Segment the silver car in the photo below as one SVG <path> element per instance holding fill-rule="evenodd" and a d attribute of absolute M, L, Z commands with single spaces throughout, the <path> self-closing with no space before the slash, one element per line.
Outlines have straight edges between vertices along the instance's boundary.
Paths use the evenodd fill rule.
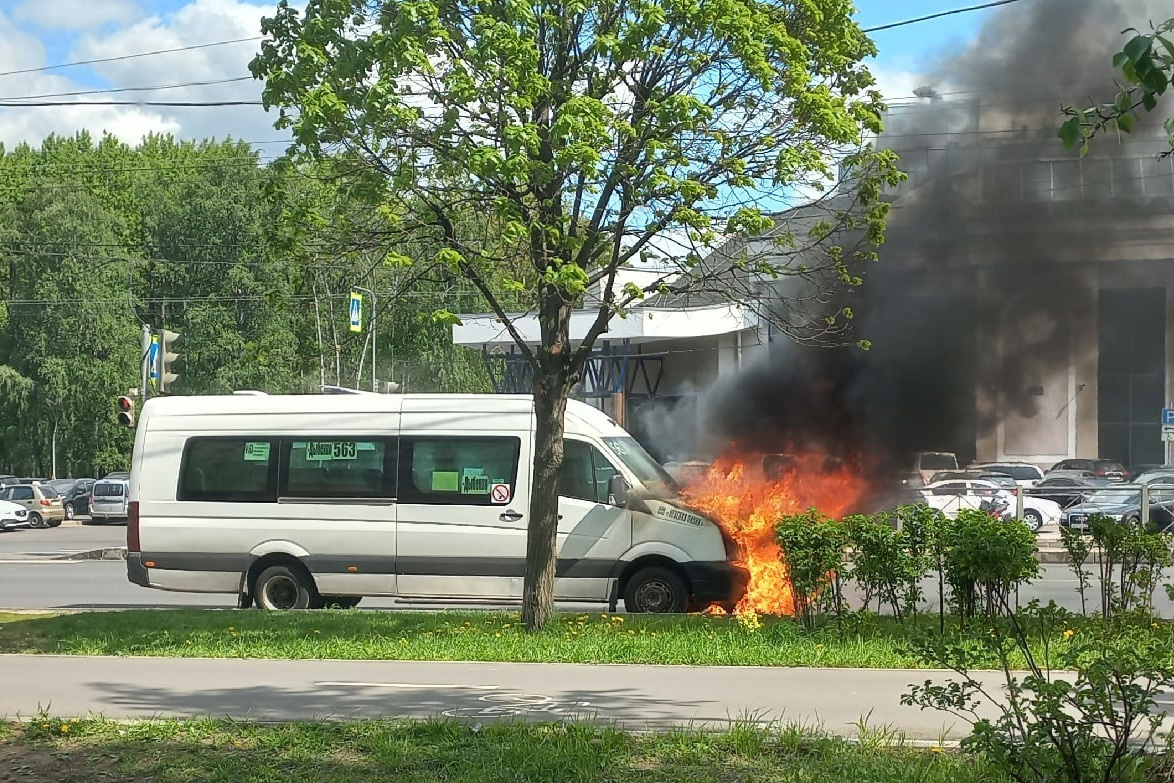
<path fill-rule="evenodd" d="M 104 479 L 93 484 L 90 507 L 90 515 L 93 522 L 116 520 L 126 520 L 128 515 L 128 494 L 129 482 L 123 479 Z"/>

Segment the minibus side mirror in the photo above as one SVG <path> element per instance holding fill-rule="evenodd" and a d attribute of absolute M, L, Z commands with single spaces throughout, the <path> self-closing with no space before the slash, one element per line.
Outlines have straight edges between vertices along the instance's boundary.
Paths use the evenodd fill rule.
<path fill-rule="evenodd" d="M 622 475 L 616 474 L 609 479 L 608 491 L 609 495 L 609 503 L 616 506 L 623 506 L 626 504 L 630 490 L 628 483 Z"/>

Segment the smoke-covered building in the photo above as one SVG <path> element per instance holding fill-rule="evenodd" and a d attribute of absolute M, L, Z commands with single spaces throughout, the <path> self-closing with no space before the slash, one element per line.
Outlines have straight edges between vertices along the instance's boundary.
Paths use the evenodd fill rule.
<path fill-rule="evenodd" d="M 1057 135 L 1060 105 L 1112 98 L 1111 53 L 1125 42 L 1117 31 L 1169 15 L 1168 4 L 1154 0 L 1037 0 L 1003 7 L 984 25 L 973 44 L 928 67 L 920 99 L 892 103 L 880 145 L 897 151 L 909 179 L 893 192 L 887 241 L 861 287 L 845 295 L 856 314 L 856 336 L 872 343 L 871 351 L 802 348 L 771 336 L 770 329 L 751 309 L 719 301 L 656 303 L 613 325 L 584 388 L 605 406 L 628 416 L 628 423 L 661 457 L 707 457 L 733 440 L 768 452 L 815 445 L 833 452 L 874 454 L 889 467 L 900 467 L 913 450 L 951 450 L 962 460 L 1024 460 L 1047 465 L 1067 457 L 1106 457 L 1132 464 L 1165 461 L 1159 417 L 1174 388 L 1174 163 L 1160 120 L 1173 112 L 1169 100 L 1125 138 L 1101 137 L 1084 157 L 1063 149 Z M 456 331 L 457 342 L 485 346 L 488 361 L 508 350 L 509 338 L 491 316 L 478 316 Z"/>
<path fill-rule="evenodd" d="M 882 143 L 898 151 L 909 180 L 895 193 L 886 246 L 861 295 L 862 329 L 875 343 L 856 382 L 864 416 L 888 416 L 887 436 L 909 448 L 945 448 L 983 460 L 1020 459 L 1043 464 L 1074 456 L 1115 458 L 1130 464 L 1165 461 L 1159 419 L 1174 369 L 1174 341 L 1168 339 L 1174 314 L 1174 158 L 1157 156 L 1166 142 L 1158 136 L 1097 143 L 1085 158 L 1063 150 L 1057 138 L 1055 113 L 1047 125 L 1014 126 L 1015 112 L 985 96 L 929 100 L 892 108 Z"/>

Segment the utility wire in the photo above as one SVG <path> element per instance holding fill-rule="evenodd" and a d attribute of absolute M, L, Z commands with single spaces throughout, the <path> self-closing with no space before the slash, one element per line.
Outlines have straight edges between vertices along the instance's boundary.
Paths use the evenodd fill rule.
<path fill-rule="evenodd" d="M 240 100 L 236 101 L 48 101 L 26 102 L 0 101 L 0 108 L 60 107 L 67 106 L 153 106 L 176 107 L 214 107 L 237 106 L 260 106 L 264 103 L 259 100 Z"/>
<path fill-rule="evenodd" d="M 121 61 L 131 59 L 185 51 L 189 51 L 226 45 L 262 40 L 263 36 L 253 36 L 251 37 L 225 40 L 173 48 L 78 61 L 74 61 L 38 67 L 0 72 L 0 77 L 14 75 L 47 71 L 56 69 L 108 62 Z"/>
<path fill-rule="evenodd" d="M 62 97 L 72 97 L 89 95 L 134 92 L 144 92 L 202 86 L 208 86 L 253 80 L 253 76 L 243 76 L 223 79 L 187 82 L 174 84 L 151 86 L 141 86 L 114 88 L 96 89 L 33 95 L 4 97 L 4 101 L 14 101 L 35 100 Z"/>
<path fill-rule="evenodd" d="M 864 33 L 872 33 L 896 28 L 944 17 L 1011 4 L 1019 0 L 994 0 L 982 4 L 939 12 L 906 20 L 863 29 Z"/>

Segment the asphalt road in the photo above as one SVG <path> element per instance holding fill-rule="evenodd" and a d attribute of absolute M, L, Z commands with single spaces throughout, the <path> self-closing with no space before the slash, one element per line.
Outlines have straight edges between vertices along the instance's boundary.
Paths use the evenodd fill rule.
<path fill-rule="evenodd" d="M 125 545 L 125 526 L 66 526 L 54 529 L 11 531 L 0 536 L 0 608 L 15 609 L 55 608 L 62 609 L 158 607 L 194 607 L 231 608 L 236 606 L 235 596 L 167 592 L 142 588 L 127 582 L 123 561 L 72 561 L 43 559 L 29 560 L 27 554 L 69 553 Z M 1051 600 L 1075 612 L 1080 608 L 1075 578 L 1065 565 L 1044 565 L 1041 577 L 1020 592 L 1022 602 L 1037 598 L 1044 603 Z M 366 598 L 361 607 L 375 609 L 406 608 L 447 608 L 457 605 L 445 602 Z M 1160 587 L 1155 594 L 1156 609 L 1165 617 L 1174 617 L 1174 604 Z M 936 607 L 936 582 L 927 582 L 924 589 L 931 609 Z M 591 605 L 569 604 L 563 608 L 575 612 Z M 1089 591 L 1090 609 L 1095 608 L 1096 586 Z M 486 608 L 501 608 L 501 604 L 474 604 Z M 1174 571 L 1162 581 L 1174 581 Z M 855 606 L 859 599 L 850 597 Z"/>
<path fill-rule="evenodd" d="M 0 691 L 0 716 L 30 716 L 49 704 L 55 716 L 102 714 L 111 719 L 212 716 L 273 720 L 385 717 L 536 720 L 595 719 L 630 729 L 674 726 L 725 727 L 733 720 L 776 721 L 818 726 L 840 734 L 856 734 L 863 719 L 871 728 L 892 727 L 915 739 L 961 738 L 969 728 L 950 716 L 899 705 L 910 684 L 947 678 L 945 673 L 875 670 L 728 667 L 608 666 L 439 662 L 285 661 L 31 656 L 0 656 L 6 684 Z M 1001 680 L 995 672 L 979 675 L 998 694 Z"/>
<path fill-rule="evenodd" d="M 8 554 L 88 551 L 100 548 L 126 546 L 126 527 L 122 524 L 80 525 L 69 521 L 58 528 L 42 529 L 16 529 L 0 534 L 0 561 Z"/>

